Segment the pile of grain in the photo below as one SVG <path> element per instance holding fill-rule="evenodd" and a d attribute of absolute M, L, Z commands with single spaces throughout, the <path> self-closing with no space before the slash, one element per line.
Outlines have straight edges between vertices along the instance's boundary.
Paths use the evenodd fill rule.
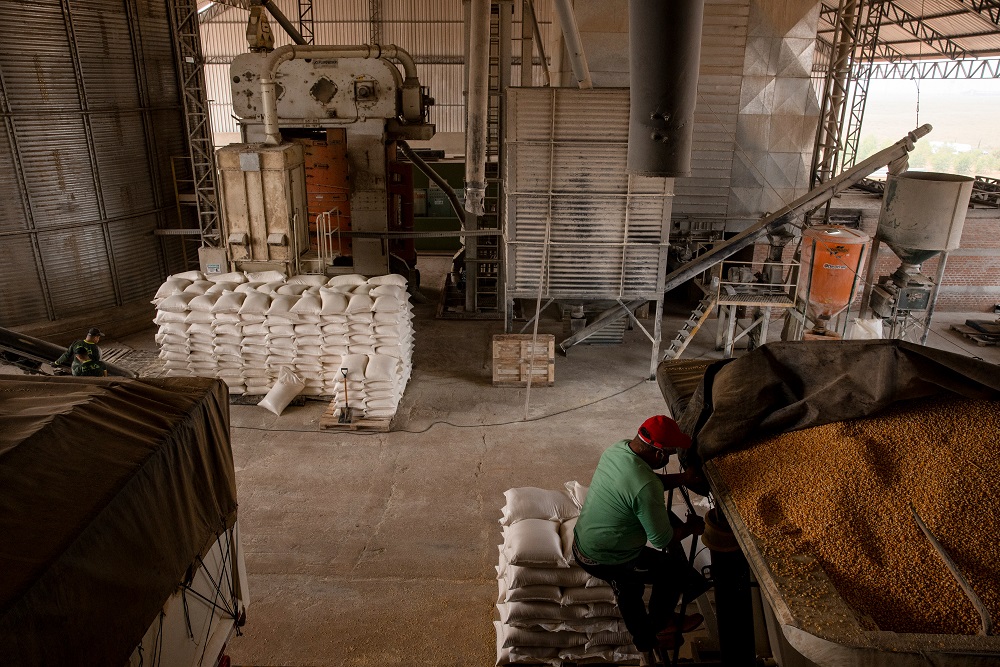
<path fill-rule="evenodd" d="M 911 502 L 964 573 L 995 619 L 1000 617 L 1000 576 L 996 567 L 1000 556 L 1000 502 L 996 493 L 1000 482 L 1000 402 L 937 398 L 903 403 L 877 416 L 821 426 L 761 440 L 754 447 L 718 458 L 715 462 L 745 522 L 775 565 L 776 575 L 793 577 L 804 569 L 793 556 L 804 553 L 814 556 L 843 598 L 862 616 L 863 624 L 894 632 L 976 634 L 980 624 L 976 611 L 913 520 L 909 507 Z"/>

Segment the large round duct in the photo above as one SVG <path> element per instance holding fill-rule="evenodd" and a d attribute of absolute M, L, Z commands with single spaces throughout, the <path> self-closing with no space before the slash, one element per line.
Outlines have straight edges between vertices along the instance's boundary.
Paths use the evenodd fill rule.
<path fill-rule="evenodd" d="M 684 0 L 658 1 L 629 0 L 630 80 L 630 118 L 628 144 L 627 172 L 639 175 L 673 177 L 690 175 L 691 158 L 702 32 L 704 0 Z"/>
<path fill-rule="evenodd" d="M 897 176 L 889 176 L 878 225 L 877 238 L 888 245 L 905 264 L 919 265 L 943 251 L 958 249 L 973 185 L 974 179 L 964 176 L 944 173 L 907 171 Z"/>
<path fill-rule="evenodd" d="M 0 109 L 6 117 L 0 138 L 0 326 L 30 329 L 55 321 L 93 320 L 114 335 L 122 332 L 122 316 L 147 319 L 153 311 L 137 308 L 152 297 L 167 271 L 183 265 L 181 236 L 171 236 L 163 246 L 154 235 L 155 228 L 179 225 L 171 176 L 171 156 L 185 156 L 187 151 L 166 0 L 145 0 L 137 3 L 99 0 L 87 3 L 70 2 L 0 3 L 0 22 L 7 26 L 31 26 L 11 33 L 9 45 L 0 52 Z"/>

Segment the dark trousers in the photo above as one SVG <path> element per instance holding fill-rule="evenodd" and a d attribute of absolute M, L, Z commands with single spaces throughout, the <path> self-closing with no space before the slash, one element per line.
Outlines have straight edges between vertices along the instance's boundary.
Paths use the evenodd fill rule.
<path fill-rule="evenodd" d="M 656 634 L 667 626 L 674 612 L 682 592 L 687 592 L 689 596 L 702 593 L 705 588 L 705 579 L 689 565 L 680 548 L 676 546 L 663 552 L 644 546 L 638 557 L 625 563 L 613 565 L 584 563 L 579 554 L 576 558 L 579 565 L 592 576 L 608 582 L 614 591 L 619 609 L 626 627 L 632 636 L 636 648 L 644 652 L 657 646 Z M 652 586 L 648 612 L 643 599 L 646 585 Z M 574 542 L 574 555 L 579 553 Z"/>

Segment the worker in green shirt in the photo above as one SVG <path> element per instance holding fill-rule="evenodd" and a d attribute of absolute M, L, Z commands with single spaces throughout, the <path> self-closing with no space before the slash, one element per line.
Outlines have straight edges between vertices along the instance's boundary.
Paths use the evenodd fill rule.
<path fill-rule="evenodd" d="M 679 624 L 683 633 L 697 628 L 704 619 L 697 614 L 677 619 L 674 610 L 682 593 L 691 601 L 707 590 L 709 583 L 685 559 L 678 543 L 687 536 L 701 534 L 705 523 L 696 515 L 683 522 L 665 507 L 664 490 L 693 483 L 700 478 L 694 471 L 660 476 L 654 471 L 665 466 L 672 450 L 689 448 L 692 440 L 681 431 L 673 419 L 661 415 L 646 419 L 633 439 L 616 442 L 601 455 L 574 532 L 573 554 L 578 564 L 591 575 L 608 582 L 613 589 L 624 622 L 642 656 L 641 664 L 656 665 L 655 651 L 670 649 Z M 646 584 L 652 585 L 648 612 L 643 599 Z"/>
<path fill-rule="evenodd" d="M 74 376 L 81 376 L 102 377 L 107 376 L 107 365 L 103 362 L 94 360 L 90 357 L 89 352 L 86 348 L 79 347 L 76 352 L 72 367 L 72 372 Z"/>
<path fill-rule="evenodd" d="M 79 364 L 77 359 L 78 353 L 82 351 L 86 352 L 88 360 L 92 362 L 101 362 L 101 356 L 98 345 L 101 337 L 104 335 L 98 327 L 91 327 L 88 331 L 85 339 L 74 341 L 60 357 L 56 360 L 55 365 L 60 366 L 71 365 L 73 375 L 79 375 L 76 368 Z"/>

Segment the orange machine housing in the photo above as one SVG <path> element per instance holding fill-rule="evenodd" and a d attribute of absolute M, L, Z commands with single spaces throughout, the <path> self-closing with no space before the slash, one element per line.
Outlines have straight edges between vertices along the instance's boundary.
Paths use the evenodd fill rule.
<path fill-rule="evenodd" d="M 802 266 L 799 293 L 807 296 L 812 315 L 820 319 L 819 327 L 823 327 L 824 323 L 841 312 L 850 304 L 860 277 L 870 238 L 867 234 L 858 230 L 834 225 L 819 225 L 806 229 L 803 233 L 801 260 Z"/>
<path fill-rule="evenodd" d="M 331 223 L 335 228 L 339 223 L 342 231 L 349 231 L 351 227 L 350 188 L 346 129 L 333 128 L 325 130 L 326 138 L 297 138 L 293 140 L 304 145 L 304 154 L 309 222 L 310 250 L 317 251 L 317 237 L 316 216 L 331 210 Z M 339 241 L 335 233 L 332 239 L 332 249 L 343 256 L 351 255 L 351 237 L 345 236 Z"/>

